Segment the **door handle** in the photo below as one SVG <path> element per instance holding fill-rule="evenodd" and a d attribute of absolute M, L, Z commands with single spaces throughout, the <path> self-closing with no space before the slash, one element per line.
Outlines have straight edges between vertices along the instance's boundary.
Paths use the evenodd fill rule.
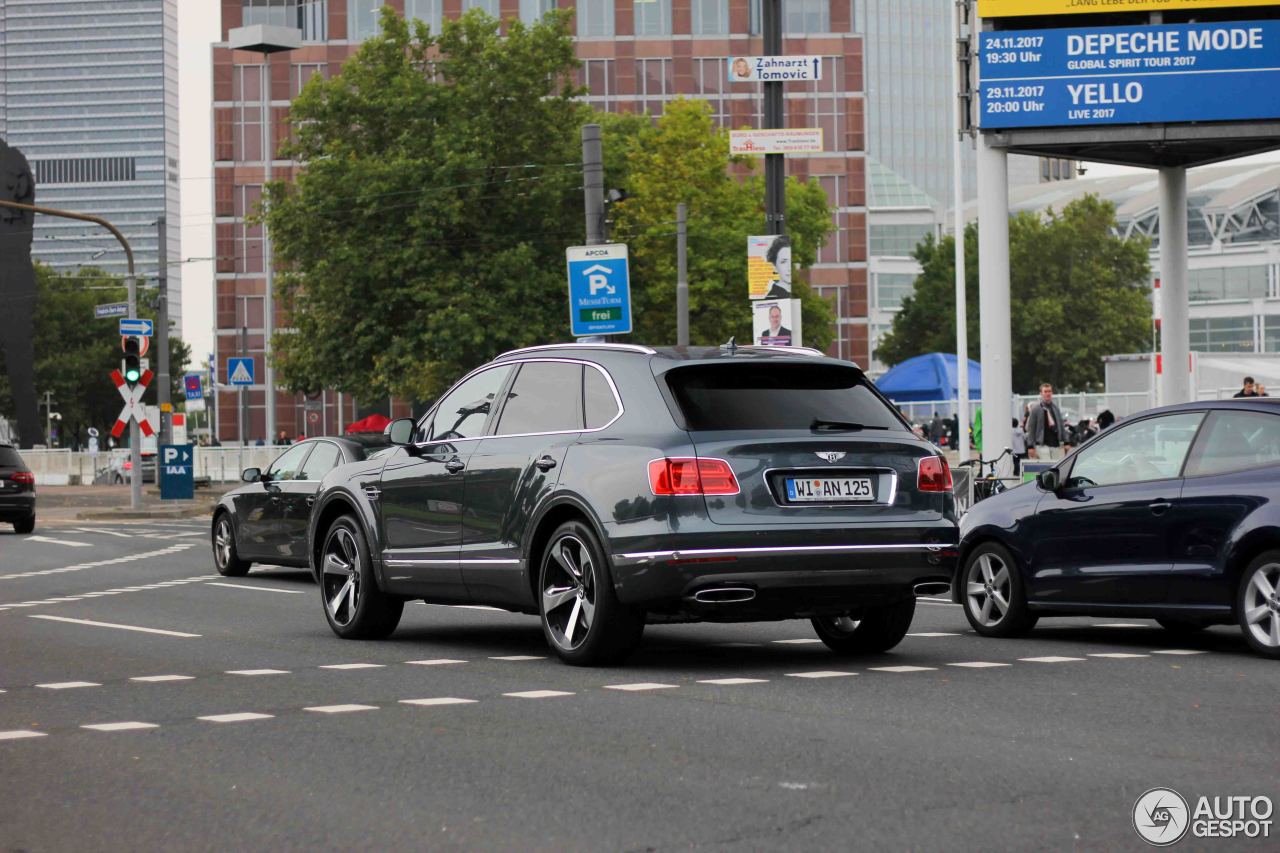
<path fill-rule="evenodd" d="M 308 495 L 306 498 L 306 503 L 309 507 L 314 505 L 316 499 L 316 495 Z"/>
<path fill-rule="evenodd" d="M 550 470 L 555 467 L 556 467 L 557 463 L 555 459 L 548 455 L 544 455 L 535 462 L 535 465 L 540 471 L 545 472 Z"/>
<path fill-rule="evenodd" d="M 1163 500 L 1158 500 L 1148 505 L 1153 514 L 1160 515 L 1170 509 L 1172 505 L 1170 502 Z"/>
<path fill-rule="evenodd" d="M 465 468 L 465 463 L 460 460 L 455 458 L 445 463 L 445 468 L 450 474 L 455 474 L 461 471 Z"/>

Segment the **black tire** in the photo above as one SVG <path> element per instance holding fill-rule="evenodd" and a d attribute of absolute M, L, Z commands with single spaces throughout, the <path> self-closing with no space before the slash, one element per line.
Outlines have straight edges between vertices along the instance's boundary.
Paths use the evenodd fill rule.
<path fill-rule="evenodd" d="M 334 633 L 345 639 L 380 639 L 389 636 L 397 627 L 403 612 L 404 600 L 383 592 L 377 585 L 367 544 L 360 526 L 354 516 L 344 515 L 335 520 L 326 532 L 320 556 L 320 589 L 322 605 L 326 619 Z"/>
<path fill-rule="evenodd" d="M 215 517 L 211 539 L 211 544 L 216 568 L 220 575 L 231 577 L 241 577 L 247 574 L 252 563 L 239 558 L 235 540 L 234 529 L 229 513 L 221 512 Z"/>
<path fill-rule="evenodd" d="M 1192 637 L 1202 632 L 1207 628 L 1207 624 L 1176 618 L 1161 618 L 1154 619 L 1164 630 L 1178 637 Z"/>
<path fill-rule="evenodd" d="M 1237 620 L 1248 644 L 1255 653 L 1271 659 L 1280 659 L 1280 549 L 1262 553 L 1252 561 L 1242 574 L 1237 593 L 1236 604 Z M 1264 584 L 1270 588 L 1270 593 L 1262 589 Z"/>
<path fill-rule="evenodd" d="M 968 556 L 956 579 L 960 586 L 961 603 L 970 626 L 980 635 L 991 637 L 1012 637 L 1027 634 L 1035 625 L 1039 618 L 1029 611 L 1022 575 L 1009 551 L 1003 546 L 994 542 L 986 542 L 977 546 Z"/>
<path fill-rule="evenodd" d="M 645 613 L 620 603 L 617 597 L 604 553 L 594 532 L 585 523 L 570 521 L 559 526 L 550 537 L 540 559 L 538 593 L 540 619 L 548 644 L 561 660 L 571 665 L 584 666 L 619 663 L 631 654 L 640 643 L 645 625 Z"/>
<path fill-rule="evenodd" d="M 885 652 L 899 644 L 908 631 L 914 615 L 916 602 L 914 597 L 909 597 L 895 604 L 865 608 L 845 616 L 812 618 L 811 623 L 818 636 L 831 651 L 839 655 L 864 655 Z"/>
<path fill-rule="evenodd" d="M 36 517 L 33 512 L 31 515 L 24 519 L 13 522 L 13 526 L 17 534 L 30 534 L 35 530 Z"/>

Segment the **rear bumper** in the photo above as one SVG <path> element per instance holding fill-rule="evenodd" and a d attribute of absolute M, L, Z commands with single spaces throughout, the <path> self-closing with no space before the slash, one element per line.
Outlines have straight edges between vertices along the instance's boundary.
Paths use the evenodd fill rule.
<path fill-rule="evenodd" d="M 27 518 L 35 512 L 36 504 L 36 496 L 34 492 L 8 494 L 0 493 L 0 521 L 10 522 Z"/>

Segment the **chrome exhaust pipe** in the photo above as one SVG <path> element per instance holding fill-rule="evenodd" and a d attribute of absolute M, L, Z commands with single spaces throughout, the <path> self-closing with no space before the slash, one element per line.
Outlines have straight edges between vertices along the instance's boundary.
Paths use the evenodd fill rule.
<path fill-rule="evenodd" d="M 930 581 L 920 583 L 915 585 L 914 591 L 916 595 L 940 595 L 949 594 L 951 590 L 951 583 L 943 581 Z"/>
<path fill-rule="evenodd" d="M 694 593 L 692 597 L 696 602 L 706 604 L 719 604 L 742 603 L 753 600 L 756 596 L 756 591 L 750 588 L 742 587 L 714 587 L 716 588 L 703 589 Z"/>

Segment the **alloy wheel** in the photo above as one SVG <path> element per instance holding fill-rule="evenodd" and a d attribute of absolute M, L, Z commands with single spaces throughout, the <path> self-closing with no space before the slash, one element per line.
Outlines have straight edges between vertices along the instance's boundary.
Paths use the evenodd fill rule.
<path fill-rule="evenodd" d="M 340 526 L 331 532 L 325 545 L 322 561 L 322 589 L 327 611 L 334 623 L 341 626 L 349 625 L 355 617 L 361 594 L 360 586 L 361 564 L 359 549 L 350 530 Z"/>
<path fill-rule="evenodd" d="M 852 617 L 847 615 L 826 618 L 826 624 L 834 631 L 849 634 L 853 633 L 861 623 L 861 620 Z"/>
<path fill-rule="evenodd" d="M 1258 567 L 1249 579 L 1244 596 L 1244 613 L 1247 626 L 1254 639 L 1263 646 L 1272 649 L 1280 648 L 1280 564 L 1270 563 Z"/>
<path fill-rule="evenodd" d="M 1012 580 L 1008 566 L 996 554 L 984 553 L 971 563 L 966 576 L 966 602 L 971 615 L 984 627 L 994 627 L 1002 621 L 1009 609 L 1012 595 Z"/>
<path fill-rule="evenodd" d="M 549 550 L 543 574 L 542 607 L 547 626 L 555 643 L 565 651 L 572 651 L 584 643 L 594 619 L 596 599 L 596 568 L 590 551 L 582 540 L 572 535 L 566 535 L 555 541 Z"/>
<path fill-rule="evenodd" d="M 224 516 L 219 522 L 214 535 L 214 553 L 219 568 L 226 569 L 230 564 L 232 553 L 232 534 L 228 520 Z"/>

